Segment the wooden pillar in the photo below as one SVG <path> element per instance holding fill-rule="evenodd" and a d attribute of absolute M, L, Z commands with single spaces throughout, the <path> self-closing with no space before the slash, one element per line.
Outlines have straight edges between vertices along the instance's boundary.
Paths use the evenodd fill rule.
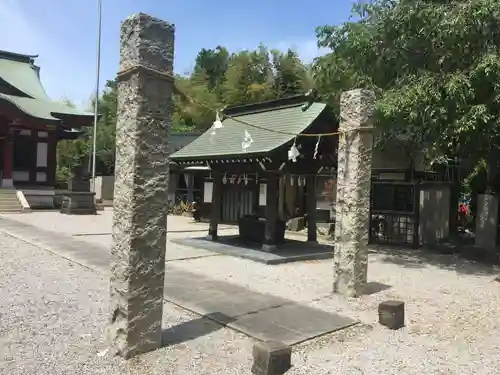
<path fill-rule="evenodd" d="M 13 134 L 9 134 L 7 138 L 4 141 L 3 169 L 2 174 L 1 188 L 13 188 L 13 180 L 12 176 L 13 166 L 13 153 L 14 149 L 13 140 Z"/>
<path fill-rule="evenodd" d="M 47 166 L 46 170 L 47 180 L 47 184 L 53 186 L 55 185 L 56 181 L 57 157 L 57 136 L 56 132 L 49 132 L 48 145 Z"/>
<path fill-rule="evenodd" d="M 34 149 L 34 153 L 30 159 L 29 178 L 29 183 L 33 185 L 37 185 L 37 178 L 36 178 L 38 170 L 38 164 L 37 166 L 38 158 L 38 140 L 39 142 L 38 131 L 35 129 L 31 130 L 31 131 L 29 136 L 25 135 L 23 136 L 25 137 L 29 137 L 30 144 L 31 144 Z"/>
<path fill-rule="evenodd" d="M 266 213 L 265 236 L 263 244 L 263 250 L 271 252 L 276 250 L 276 223 L 278 219 L 278 176 L 270 173 L 267 177 L 266 194 Z"/>
<path fill-rule="evenodd" d="M 308 175 L 306 185 L 307 183 L 307 221 L 308 229 L 307 234 L 308 242 L 317 242 L 317 232 L 316 209 L 317 204 L 316 197 L 316 177 L 313 175 Z"/>
<path fill-rule="evenodd" d="M 186 183 L 187 191 L 186 203 L 192 203 L 194 200 L 194 175 L 190 173 L 186 173 L 185 172 L 184 177 Z"/>
<path fill-rule="evenodd" d="M 214 171 L 213 174 L 212 204 L 211 208 L 210 217 L 209 231 L 209 235 L 215 242 L 218 238 L 218 225 L 220 221 L 221 210 L 222 198 L 222 175 L 218 172 Z"/>

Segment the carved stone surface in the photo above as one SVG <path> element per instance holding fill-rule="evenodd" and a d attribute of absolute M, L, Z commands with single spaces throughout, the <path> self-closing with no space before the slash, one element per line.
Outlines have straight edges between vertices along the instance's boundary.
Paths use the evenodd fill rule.
<path fill-rule="evenodd" d="M 253 347 L 253 365 L 251 370 L 254 375 L 281 375 L 286 373 L 291 367 L 291 347 L 287 345 L 277 342 L 269 341 L 267 342 L 256 342 Z"/>
<path fill-rule="evenodd" d="M 403 301 L 399 301 L 389 300 L 390 301 L 385 301 L 379 304 L 378 310 L 379 318 L 379 323 L 391 329 L 396 330 L 405 326 L 405 307 Z"/>
<path fill-rule="evenodd" d="M 171 122 L 173 82 L 164 76 L 139 66 L 145 66 L 160 72 L 173 73 L 174 26 L 140 12 L 126 19 L 121 24 L 120 73 L 128 70 L 128 74 L 119 74 L 118 95 L 118 116 L 116 134 L 116 156 L 113 228 L 113 247 L 111 252 L 110 315 L 108 334 L 114 353 L 126 358 L 161 347 L 162 314 L 165 272 L 167 194 L 168 190 L 168 142 Z"/>
<path fill-rule="evenodd" d="M 373 92 L 365 90 L 354 90 L 341 94 L 341 117 L 339 130 L 347 132 L 339 136 L 337 182 L 334 261 L 334 291 L 349 297 L 360 296 L 367 281 L 367 270 L 369 214 L 371 182 L 371 167 L 373 136 L 373 118 L 375 107 L 375 96 Z"/>

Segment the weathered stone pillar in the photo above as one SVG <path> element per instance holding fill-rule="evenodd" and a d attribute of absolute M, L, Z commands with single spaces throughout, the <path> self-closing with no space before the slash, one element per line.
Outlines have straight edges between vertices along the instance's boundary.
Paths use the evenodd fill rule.
<path fill-rule="evenodd" d="M 369 213 L 371 182 L 371 167 L 373 136 L 373 118 L 375 106 L 375 96 L 373 92 L 365 90 L 354 90 L 341 94 L 341 117 L 339 130 L 347 132 L 339 136 L 338 157 L 335 237 L 334 260 L 334 291 L 349 297 L 359 296 L 362 292 L 367 280 L 367 273 Z"/>
<path fill-rule="evenodd" d="M 498 223 L 498 197 L 490 194 L 480 194 L 478 197 L 478 209 L 476 222 L 475 243 L 476 246 L 489 250 L 494 250 L 496 246 L 497 231 Z"/>
<path fill-rule="evenodd" d="M 126 358 L 161 347 L 165 267 L 167 204 L 169 171 L 168 166 L 168 140 L 171 123 L 173 79 L 174 26 L 145 14 L 140 13 L 125 19 L 121 25 L 120 70 L 118 77 L 118 116 L 116 134 L 116 159 L 114 196 L 113 237 L 114 245 L 111 252 L 110 303 L 111 312 L 108 333 L 115 353 Z"/>

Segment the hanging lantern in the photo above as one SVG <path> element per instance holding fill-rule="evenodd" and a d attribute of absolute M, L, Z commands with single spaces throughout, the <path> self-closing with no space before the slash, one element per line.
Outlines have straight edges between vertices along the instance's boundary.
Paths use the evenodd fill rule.
<path fill-rule="evenodd" d="M 219 112 L 217 110 L 216 114 L 216 118 L 214 122 L 213 123 L 213 128 L 216 129 L 220 129 L 224 127 L 222 122 L 220 118 Z"/>
<path fill-rule="evenodd" d="M 294 141 L 294 142 L 289 151 L 288 152 L 288 159 L 295 163 L 300 155 L 300 153 L 296 145 L 296 137 Z"/>

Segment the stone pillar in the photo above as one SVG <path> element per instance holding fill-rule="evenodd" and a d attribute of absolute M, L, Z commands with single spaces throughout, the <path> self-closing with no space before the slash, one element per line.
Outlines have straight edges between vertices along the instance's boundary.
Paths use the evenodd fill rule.
<path fill-rule="evenodd" d="M 221 213 L 222 197 L 222 177 L 220 173 L 216 171 L 212 173 L 213 177 L 212 200 L 211 207 L 209 229 L 209 235 L 215 242 L 218 238 L 218 224 L 220 220 Z"/>
<path fill-rule="evenodd" d="M 317 209 L 316 192 L 316 179 L 314 175 L 308 175 L 306 184 L 307 188 L 307 220 L 308 230 L 307 232 L 308 242 L 317 242 L 317 226 L 316 213 Z"/>
<path fill-rule="evenodd" d="M 4 145 L 3 166 L 1 186 L 3 188 L 11 189 L 14 187 L 12 174 L 13 168 L 13 152 L 14 148 L 13 141 L 13 134 L 9 134 L 4 141 Z"/>
<path fill-rule="evenodd" d="M 476 218 L 475 246 L 490 250 L 494 250 L 496 246 L 497 231 L 498 223 L 498 197 L 490 194 L 480 194 L 478 197 L 478 210 Z"/>
<path fill-rule="evenodd" d="M 162 342 L 162 313 L 164 293 L 168 180 L 169 176 L 168 151 L 169 134 L 171 125 L 173 78 L 174 26 L 145 14 L 139 13 L 124 20 L 121 25 L 120 70 L 118 77 L 118 115 L 116 131 L 116 155 L 113 228 L 113 247 L 111 253 L 110 303 L 111 310 L 108 333 L 115 353 L 126 358 L 159 348 Z"/>
<path fill-rule="evenodd" d="M 347 132 L 339 135 L 337 182 L 336 213 L 334 258 L 334 278 L 333 291 L 349 297 L 359 296 L 362 292 L 367 280 L 368 243 L 371 179 L 371 167 L 373 136 L 373 118 L 375 106 L 375 96 L 373 92 L 365 90 L 354 90 L 341 94 L 341 116 L 339 130 Z"/>
<path fill-rule="evenodd" d="M 262 248 L 264 251 L 272 252 L 276 250 L 276 234 L 277 230 L 276 226 L 278 218 L 278 195 L 279 189 L 278 176 L 271 174 L 267 174 L 266 195 L 266 214 L 265 233 L 264 242 Z"/>

